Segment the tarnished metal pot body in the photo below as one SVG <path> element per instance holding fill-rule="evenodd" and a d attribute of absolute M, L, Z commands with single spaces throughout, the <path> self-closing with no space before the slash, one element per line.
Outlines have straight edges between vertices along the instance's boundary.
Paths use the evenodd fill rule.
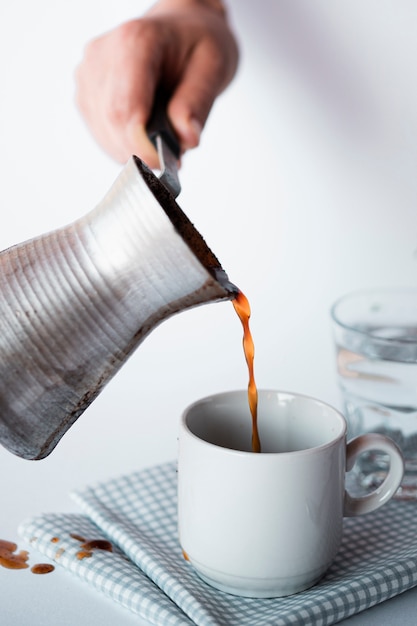
<path fill-rule="evenodd" d="M 136 158 L 132 157 L 104 199 L 94 210 L 68 226 L 3 251 L 0 255 L 0 443 L 17 455 L 30 459 L 39 459 L 48 455 L 63 435 L 92 401 L 149 332 L 163 320 L 178 312 L 207 302 L 234 298 L 236 290 L 201 237 L 157 178 Z"/>

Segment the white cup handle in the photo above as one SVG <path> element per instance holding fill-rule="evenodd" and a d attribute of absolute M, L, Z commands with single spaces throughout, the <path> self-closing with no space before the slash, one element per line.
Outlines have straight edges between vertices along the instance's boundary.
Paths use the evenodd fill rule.
<path fill-rule="evenodd" d="M 388 454 L 390 458 L 389 469 L 386 477 L 382 484 L 369 494 L 359 497 L 353 497 L 345 490 L 344 512 L 344 516 L 351 517 L 367 513 L 377 509 L 390 500 L 397 490 L 401 483 L 404 473 L 404 461 L 400 450 L 396 444 L 388 438 L 382 435 L 373 433 L 358 436 L 352 440 L 347 444 L 346 457 L 346 470 L 351 471 L 358 456 L 365 452 L 372 451 L 377 451 Z"/>

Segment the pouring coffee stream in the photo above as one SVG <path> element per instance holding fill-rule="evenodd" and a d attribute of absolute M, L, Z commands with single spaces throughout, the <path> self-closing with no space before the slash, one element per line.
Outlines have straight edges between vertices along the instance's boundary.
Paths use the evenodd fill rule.
<path fill-rule="evenodd" d="M 241 321 L 243 329 L 243 345 L 244 353 L 248 368 L 249 375 L 248 392 L 248 401 L 252 419 L 252 452 L 261 453 L 261 443 L 258 430 L 258 393 L 254 375 L 254 344 L 249 325 L 249 320 L 251 313 L 249 302 L 243 293 L 240 291 L 232 301 L 234 307 L 237 314 Z"/>
<path fill-rule="evenodd" d="M 167 100 L 166 94 L 160 91 L 158 96 L 155 100 L 154 106 L 148 126 L 148 135 L 157 150 L 161 169 L 160 179 L 168 189 L 175 197 L 179 194 L 180 188 L 177 166 L 180 155 L 180 148 L 174 131 L 167 117 L 165 104 Z M 246 296 L 238 289 L 232 302 L 235 310 L 242 324 L 243 330 L 243 349 L 248 368 L 249 377 L 248 390 L 248 400 L 252 421 L 252 452 L 261 452 L 261 444 L 258 431 L 258 421 L 257 416 L 258 408 L 258 393 L 254 375 L 254 344 L 249 325 L 249 320 L 251 313 L 249 302 Z"/>

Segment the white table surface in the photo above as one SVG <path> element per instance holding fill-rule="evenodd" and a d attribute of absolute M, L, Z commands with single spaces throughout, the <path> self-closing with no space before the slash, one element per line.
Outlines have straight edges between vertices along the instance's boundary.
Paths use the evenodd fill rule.
<path fill-rule="evenodd" d="M 416 205 L 417 108 L 415 2 L 382 3 L 377 0 L 298 2 L 230 0 L 230 11 L 239 33 L 242 57 L 238 78 L 216 104 L 199 149 L 184 158 L 179 203 L 200 231 L 232 279 L 247 294 L 252 306 L 252 329 L 256 346 L 256 374 L 258 386 L 308 393 L 338 406 L 329 310 L 334 299 L 353 289 L 394 285 L 415 286 L 417 274 Z M 1 249 L 71 221 L 95 206 L 121 170 L 93 141 L 74 107 L 73 73 L 86 41 L 124 20 L 142 13 L 151 1 L 129 0 L 119 3 L 55 3 L 50 0 L 3 2 L 0 9 L 0 163 Z M 0 538 L 20 543 L 16 528 L 23 519 L 41 512 L 76 510 L 68 494 L 72 489 L 175 458 L 177 425 L 183 407 L 203 395 L 246 386 L 246 372 L 241 349 L 241 329 L 229 303 L 219 303 L 184 313 L 158 327 L 59 444 L 48 460 L 37 462 L 22 461 L 0 448 Z M 7 626 L 138 625 L 142 622 L 58 568 L 45 577 L 0 568 L 0 624 Z M 415 624 L 416 589 L 347 621 L 351 624 Z"/>

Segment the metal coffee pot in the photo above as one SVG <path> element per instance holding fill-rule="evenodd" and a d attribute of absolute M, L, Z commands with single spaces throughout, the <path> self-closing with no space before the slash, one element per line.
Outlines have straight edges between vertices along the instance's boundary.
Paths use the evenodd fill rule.
<path fill-rule="evenodd" d="M 137 157 L 132 157 L 100 204 L 91 212 L 65 227 L 0 252 L 0 443 L 12 452 L 26 459 L 42 459 L 50 453 L 64 434 L 94 399 L 146 336 L 162 321 L 183 310 L 213 301 L 233 299 L 239 290 L 230 282 L 217 259 L 175 201 L 169 171 L 159 179 Z"/>

